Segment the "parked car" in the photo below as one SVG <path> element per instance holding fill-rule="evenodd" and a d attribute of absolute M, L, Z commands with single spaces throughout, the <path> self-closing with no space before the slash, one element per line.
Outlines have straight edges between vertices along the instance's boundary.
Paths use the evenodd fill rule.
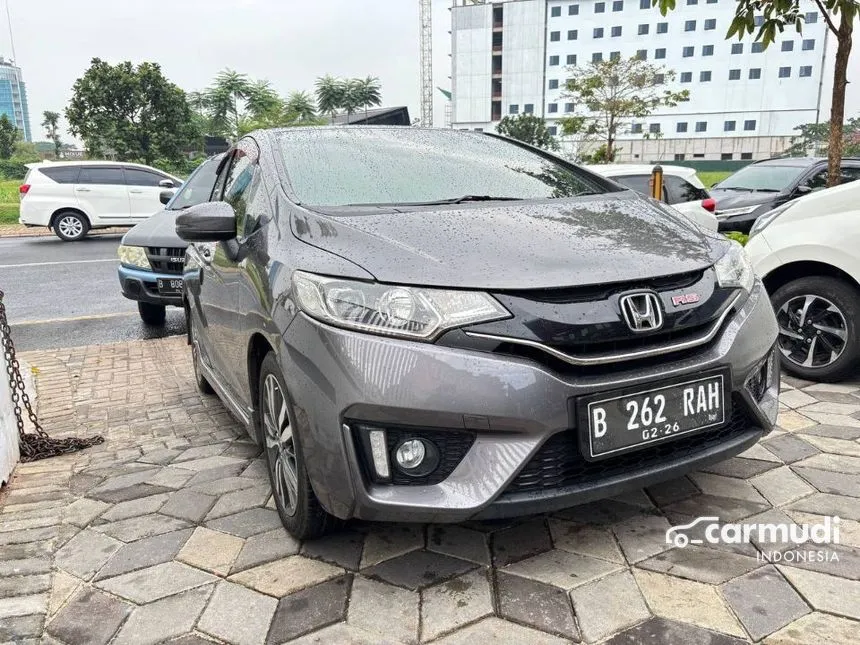
<path fill-rule="evenodd" d="M 748 233 L 759 216 L 785 203 L 815 191 L 824 189 L 827 185 L 827 158 L 803 158 L 785 157 L 765 160 L 749 164 L 712 187 L 710 193 L 717 203 L 716 213 L 720 231 L 736 231 Z M 842 182 L 846 183 L 860 178 L 860 158 L 844 158 L 842 164 Z"/>
<path fill-rule="evenodd" d="M 711 197 L 697 176 L 695 169 L 679 166 L 662 166 L 664 177 L 662 194 L 665 202 L 707 230 L 717 231 L 718 225 L 714 213 L 716 202 Z M 654 166 L 641 164 L 608 164 L 602 165 L 585 166 L 590 170 L 624 185 L 646 196 L 651 196 L 651 179 Z"/>
<path fill-rule="evenodd" d="M 779 347 L 785 369 L 805 379 L 819 381 L 835 381 L 856 375 L 860 353 L 860 212 L 860 182 L 853 182 L 817 192 L 785 204 L 760 217 L 755 223 L 746 250 L 770 294 L 779 326 Z"/>
<path fill-rule="evenodd" d="M 239 140 L 220 165 L 211 202 L 192 207 L 177 217 L 177 233 L 189 243 L 184 274 L 189 341 L 198 388 L 216 393 L 265 450 L 275 503 L 285 526 L 298 538 L 322 534 L 338 518 L 403 521 L 447 522 L 545 512 L 620 493 L 671 478 L 746 450 L 773 428 L 778 406 L 777 329 L 772 308 L 740 245 L 685 222 L 670 209 L 544 151 L 496 135 L 440 129 L 348 126 L 257 131 Z"/>
<path fill-rule="evenodd" d="M 118 226 L 132 226 L 147 219 L 160 208 L 159 196 L 162 190 L 178 187 L 182 182 L 178 178 L 151 167 L 129 163 L 76 161 L 72 162 L 42 162 L 27 165 L 28 172 L 20 189 L 20 223 L 32 227 L 49 227 L 63 241 L 76 241 L 84 238 L 90 230 Z"/>
<path fill-rule="evenodd" d="M 159 326 L 165 323 L 167 306 L 182 306 L 182 273 L 187 243 L 176 235 L 175 222 L 178 213 L 195 205 L 208 201 L 212 192 L 220 156 L 205 161 L 197 168 L 177 192 L 163 189 L 159 197 L 164 209 L 129 230 L 123 237 L 118 252 L 121 263 L 118 269 L 118 275 L 123 294 L 127 298 L 137 301 L 140 315 L 145 324 Z"/>

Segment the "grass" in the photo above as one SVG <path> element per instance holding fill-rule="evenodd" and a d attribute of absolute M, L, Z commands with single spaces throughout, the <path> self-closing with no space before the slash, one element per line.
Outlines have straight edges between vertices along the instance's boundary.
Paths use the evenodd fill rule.
<path fill-rule="evenodd" d="M 698 176 L 706 188 L 711 188 L 714 184 L 719 182 L 729 176 L 733 172 L 725 171 L 698 171 Z"/>
<path fill-rule="evenodd" d="M 22 182 L 19 180 L 5 180 L 0 182 L 0 225 L 17 224 L 19 215 L 19 196 L 18 189 Z"/>

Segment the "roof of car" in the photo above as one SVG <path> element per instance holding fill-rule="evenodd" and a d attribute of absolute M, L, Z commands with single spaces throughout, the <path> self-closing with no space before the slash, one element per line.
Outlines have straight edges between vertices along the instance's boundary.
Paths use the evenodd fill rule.
<path fill-rule="evenodd" d="M 601 164 L 584 166 L 589 170 L 605 176 L 617 176 L 629 174 L 651 174 L 655 166 L 647 164 Z M 671 165 L 661 165 L 664 173 L 684 177 L 688 177 L 696 174 L 696 170 L 688 167 Z"/>
<path fill-rule="evenodd" d="M 59 161 L 46 160 L 44 161 L 27 164 L 27 168 L 40 168 L 66 166 L 102 166 L 107 165 L 134 168 L 159 170 L 151 166 L 129 162 L 125 162 L 106 160 L 101 161 L 97 160 L 81 160 Z M 166 171 L 158 171 L 167 174 Z"/>

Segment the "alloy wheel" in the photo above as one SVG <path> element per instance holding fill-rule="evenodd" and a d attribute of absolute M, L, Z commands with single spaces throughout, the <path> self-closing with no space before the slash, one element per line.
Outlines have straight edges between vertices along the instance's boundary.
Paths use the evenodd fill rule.
<path fill-rule="evenodd" d="M 832 301 L 817 295 L 800 295 L 785 302 L 777 311 L 777 320 L 779 327 L 779 338 L 778 342 L 781 353 L 791 362 L 804 368 L 821 368 L 832 364 L 841 356 L 846 346 L 848 330 L 845 316 Z"/>
<path fill-rule="evenodd" d="M 263 422 L 267 455 L 272 478 L 273 492 L 286 515 L 293 516 L 296 512 L 298 496 L 298 471 L 296 457 L 296 451 L 291 414 L 283 391 L 276 377 L 272 374 L 266 374 L 263 385 Z"/>
<path fill-rule="evenodd" d="M 83 225 L 79 218 L 72 216 L 65 216 L 59 220 L 58 225 L 57 225 L 61 233 L 68 238 L 75 238 L 81 235 L 83 231 Z"/>

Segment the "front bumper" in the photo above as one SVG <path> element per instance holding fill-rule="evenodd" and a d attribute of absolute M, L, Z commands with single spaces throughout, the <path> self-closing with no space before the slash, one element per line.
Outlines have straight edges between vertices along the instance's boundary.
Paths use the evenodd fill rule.
<path fill-rule="evenodd" d="M 296 408 L 298 430 L 312 486 L 325 508 L 336 516 L 395 521 L 449 522 L 543 512 L 567 507 L 659 482 L 744 451 L 773 428 L 777 411 L 778 375 L 759 402 L 754 399 L 744 383 L 771 352 L 778 334 L 773 312 L 759 281 L 752 294 L 727 323 L 715 340 L 692 354 L 627 369 L 595 370 L 563 375 L 528 359 L 383 338 L 329 327 L 300 314 L 286 330 L 279 356 Z M 506 494 L 506 489 L 550 438 L 563 432 L 576 436 L 568 410 L 569 398 L 693 374 L 729 365 L 734 404 L 746 412 L 744 425 L 724 440 L 708 443 L 656 463 L 636 464 L 608 477 L 524 494 Z M 438 483 L 423 485 L 374 484 L 366 475 L 349 421 L 474 432 L 474 442 L 450 475 Z"/>
<path fill-rule="evenodd" d="M 124 297 L 136 301 L 158 305 L 173 306 L 182 306 L 182 296 L 168 296 L 162 295 L 158 292 L 157 283 L 157 278 L 168 279 L 182 279 L 182 275 L 158 273 L 141 269 L 131 268 L 120 264 L 118 271 L 118 276 Z"/>

